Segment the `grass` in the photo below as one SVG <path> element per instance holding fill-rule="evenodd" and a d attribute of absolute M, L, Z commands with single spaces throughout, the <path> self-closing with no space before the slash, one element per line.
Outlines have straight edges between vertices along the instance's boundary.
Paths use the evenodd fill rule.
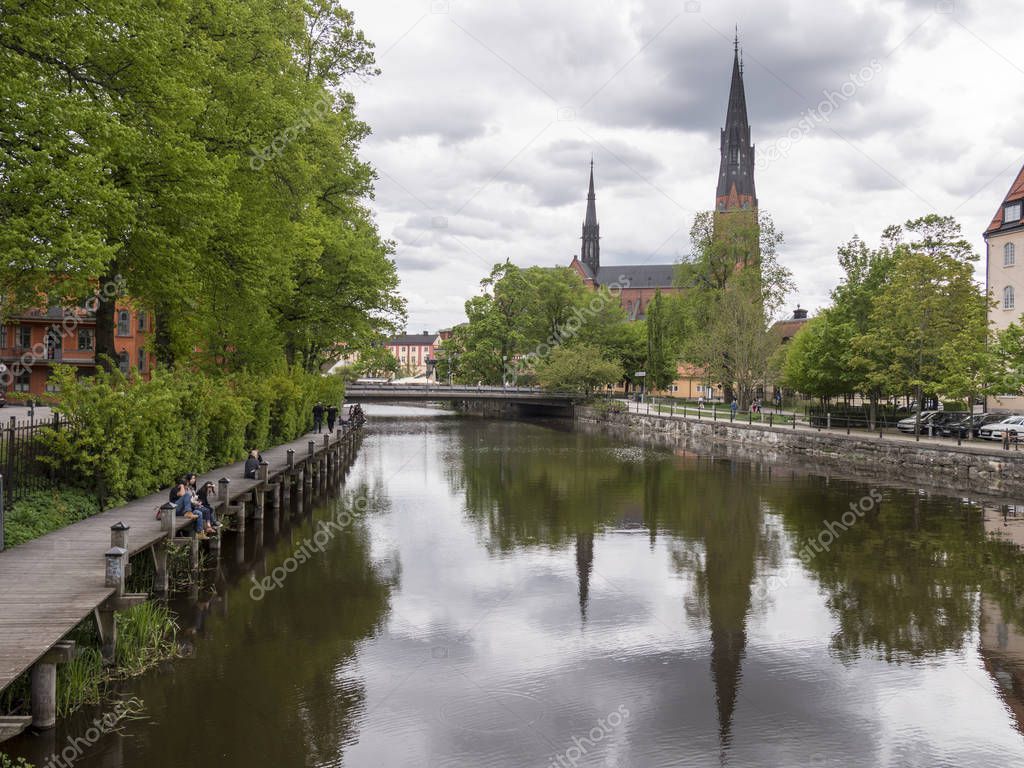
<path fill-rule="evenodd" d="M 58 490 L 48 490 L 32 491 L 16 501 L 6 510 L 4 523 L 5 543 L 6 547 L 13 547 L 86 518 L 99 511 L 95 497 L 81 490 L 69 488 Z"/>
<path fill-rule="evenodd" d="M 178 626 L 170 611 L 166 606 L 151 601 L 143 603 L 117 615 L 117 639 L 115 675 L 119 677 L 131 677 L 141 674 L 162 661 L 175 656 L 177 651 L 175 640 Z"/>
<path fill-rule="evenodd" d="M 146 602 L 116 615 L 117 629 L 117 642 L 115 662 L 112 666 L 104 666 L 100 641 L 94 620 L 90 618 L 83 621 L 67 636 L 76 642 L 76 652 L 73 660 L 57 666 L 57 712 L 60 717 L 66 717 L 82 706 L 99 704 L 110 689 L 111 683 L 141 674 L 161 662 L 177 655 L 176 637 L 178 626 L 170 610 L 166 606 L 153 602 Z M 0 714 L 27 712 L 30 693 L 29 673 L 27 673 L 9 686 L 0 699 Z"/>

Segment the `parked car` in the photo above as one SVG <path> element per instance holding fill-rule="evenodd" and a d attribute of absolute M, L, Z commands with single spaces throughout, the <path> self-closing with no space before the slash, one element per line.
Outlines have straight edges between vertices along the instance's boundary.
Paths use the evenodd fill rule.
<path fill-rule="evenodd" d="M 970 435 L 977 437 L 982 427 L 1000 422 L 1006 418 L 1006 414 L 984 413 L 977 413 L 951 423 L 944 425 L 941 431 L 942 435 L 948 437 L 966 437 Z"/>
<path fill-rule="evenodd" d="M 935 415 L 929 422 L 924 430 L 926 434 L 930 428 L 932 435 L 941 435 L 943 429 L 970 416 L 969 412 L 947 411 L 942 411 Z"/>
<path fill-rule="evenodd" d="M 2 392 L 0 392 L 0 407 L 4 407 L 7 403 L 5 394 Z"/>
<path fill-rule="evenodd" d="M 914 433 L 915 429 L 915 424 L 918 416 L 910 416 L 897 422 L 897 429 L 902 432 Z M 926 433 L 928 424 L 931 420 L 942 412 L 941 411 L 923 411 L 920 415 L 920 428 L 922 433 Z"/>
<path fill-rule="evenodd" d="M 1001 421 L 991 424 L 983 426 L 978 433 L 979 437 L 983 439 L 998 440 L 1002 439 L 1005 431 L 1012 430 L 1024 435 L 1024 416 L 1017 415 L 1005 418 Z"/>

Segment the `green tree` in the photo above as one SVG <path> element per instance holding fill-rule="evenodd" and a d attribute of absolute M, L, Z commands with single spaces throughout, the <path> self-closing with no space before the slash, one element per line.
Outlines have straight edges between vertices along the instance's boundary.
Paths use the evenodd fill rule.
<path fill-rule="evenodd" d="M 769 215 L 763 211 L 756 219 L 753 213 L 717 214 L 706 212 L 697 215 L 691 230 L 692 255 L 678 267 L 677 282 L 684 290 L 681 301 L 686 331 L 682 352 L 688 361 L 707 368 L 710 377 L 720 382 L 730 392 L 734 386 L 741 407 L 748 408 L 757 385 L 766 379 L 778 338 L 770 332 L 770 326 L 792 287 L 791 274 L 777 262 L 777 247 L 783 241 Z"/>
<path fill-rule="evenodd" d="M 663 390 L 668 388 L 676 378 L 679 354 L 677 340 L 672 332 L 666 302 L 660 290 L 656 290 L 655 295 L 648 306 L 646 316 L 647 357 L 645 367 L 647 383 L 652 390 Z"/>
<path fill-rule="evenodd" d="M 965 394 L 978 385 L 988 366 L 976 353 L 978 348 L 984 349 L 987 331 L 987 301 L 974 279 L 973 263 L 977 258 L 968 242 L 961 237 L 959 224 L 951 217 L 942 217 L 932 214 L 906 223 L 902 230 L 890 228 L 888 235 L 894 244 L 885 282 L 875 296 L 871 308 L 869 329 L 854 340 L 854 346 L 861 354 L 882 362 L 874 379 L 889 392 L 913 391 L 920 404 L 924 395 L 950 391 L 955 394 Z M 911 239 L 902 241 L 902 231 L 911 234 Z"/>
<path fill-rule="evenodd" d="M 623 372 L 621 365 L 604 357 L 600 349 L 589 345 L 580 343 L 556 348 L 538 368 L 537 373 L 540 384 L 547 389 L 577 392 L 588 396 L 598 389 L 622 380 Z"/>
<path fill-rule="evenodd" d="M 397 374 L 399 367 L 398 361 L 392 352 L 383 346 L 378 344 L 368 346 L 359 350 L 358 360 L 353 366 L 353 371 L 357 377 L 372 377 L 376 378 L 385 377 L 389 378 Z"/>

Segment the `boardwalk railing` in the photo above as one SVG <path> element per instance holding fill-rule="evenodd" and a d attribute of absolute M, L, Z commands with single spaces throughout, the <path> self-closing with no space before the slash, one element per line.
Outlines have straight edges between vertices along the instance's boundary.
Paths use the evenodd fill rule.
<path fill-rule="evenodd" d="M 53 487 L 65 478 L 65 473 L 61 468 L 51 466 L 42 459 L 47 455 L 41 439 L 42 431 L 46 429 L 67 429 L 68 421 L 55 413 L 51 419 L 45 420 L 24 419 L 18 420 L 12 416 L 0 429 L 0 472 L 3 476 L 3 499 L 7 504 L 24 496 L 27 492 Z"/>

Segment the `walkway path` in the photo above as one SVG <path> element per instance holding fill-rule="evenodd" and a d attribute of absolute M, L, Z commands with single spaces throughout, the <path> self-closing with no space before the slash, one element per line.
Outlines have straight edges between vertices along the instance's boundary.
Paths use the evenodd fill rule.
<path fill-rule="evenodd" d="M 122 520 L 129 528 L 129 555 L 145 550 L 168 535 L 154 513 L 169 499 L 165 490 L 94 516 L 0 553 L 0 691 L 13 682 L 113 593 L 113 588 L 105 586 L 105 553 L 111 546 L 111 526 Z M 268 476 L 273 478 L 287 471 L 287 450 L 294 449 L 296 467 L 309 457 L 309 442 L 314 439 L 317 458 L 324 452 L 323 435 L 308 434 L 293 442 L 268 449 L 262 456 L 269 463 Z M 229 502 L 249 494 L 261 481 L 243 479 L 243 462 L 205 472 L 199 479 L 200 486 L 208 480 L 216 482 L 222 477 L 230 478 Z M 331 442 L 332 446 L 339 441 L 342 433 L 339 429 Z M 187 524 L 179 517 L 179 528 Z"/>
<path fill-rule="evenodd" d="M 896 442 L 915 443 L 920 446 L 961 452 L 1002 454 L 1007 453 L 1000 441 L 983 440 L 979 438 L 963 439 L 959 446 L 955 437 L 932 437 L 922 434 L 919 440 L 912 434 L 905 434 L 893 429 L 885 429 L 881 439 L 878 432 L 852 428 L 849 433 L 851 438 L 883 440 Z M 698 421 L 697 409 L 691 407 L 676 406 L 672 411 L 669 405 L 662 405 L 659 412 L 658 404 L 618 401 L 627 405 L 630 413 L 685 419 L 692 421 Z M 792 412 L 783 412 L 785 424 L 776 423 L 769 428 L 769 412 L 762 413 L 763 421 L 759 421 L 759 414 L 753 414 L 752 426 L 757 428 L 804 432 L 826 433 L 835 436 L 846 435 L 846 428 L 821 429 L 797 422 L 794 429 Z M 734 425 L 743 427 L 748 426 L 748 413 L 737 413 Z M 729 413 L 719 405 L 716 421 L 728 423 L 730 418 Z M 712 421 L 714 417 L 709 405 L 700 415 L 700 421 Z M 1009 450 L 1016 451 L 1017 445 Z"/>

